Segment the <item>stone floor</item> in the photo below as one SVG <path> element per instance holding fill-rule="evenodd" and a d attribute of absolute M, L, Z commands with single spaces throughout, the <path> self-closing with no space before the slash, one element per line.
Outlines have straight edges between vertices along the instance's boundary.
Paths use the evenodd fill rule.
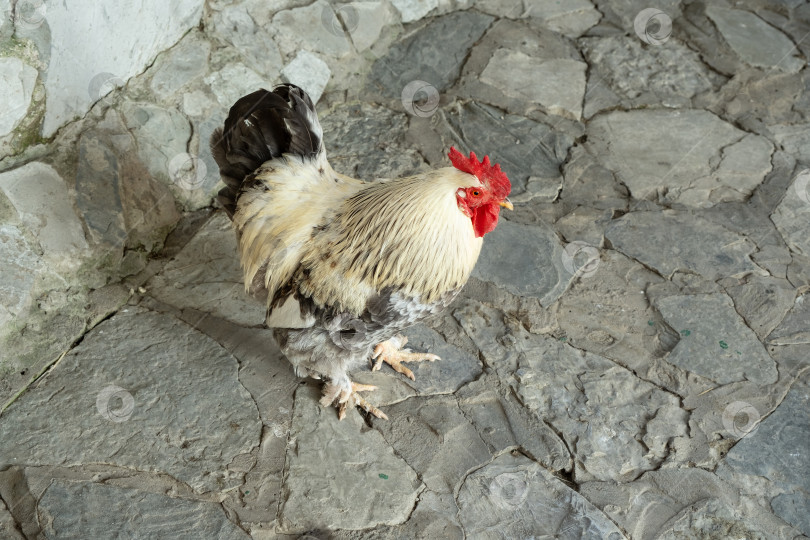
<path fill-rule="evenodd" d="M 0 426 L 0 538 L 335 538 L 634 538 L 806 538 L 810 533 L 810 75 L 810 5 L 801 0 L 677 1 L 388 0 L 331 4 L 321 0 L 208 0 L 200 23 L 122 89 L 109 94 L 50 141 L 1 162 L 0 175 L 0 321 L 5 327 Z M 296 377 L 262 325 L 263 308 L 243 295 L 230 222 L 211 202 L 218 178 L 206 141 L 237 96 L 286 79 L 304 85 L 318 101 L 330 160 L 337 170 L 364 178 L 394 176 L 445 165 L 449 145 L 491 155 L 512 178 L 514 209 L 488 237 L 471 282 L 444 317 L 406 331 L 415 349 L 436 352 L 443 360 L 415 366 L 415 383 L 388 369 L 355 373 L 356 380 L 381 387 L 369 397 L 390 416 L 386 422 L 352 411 L 343 422 L 318 404 L 319 385 Z"/>

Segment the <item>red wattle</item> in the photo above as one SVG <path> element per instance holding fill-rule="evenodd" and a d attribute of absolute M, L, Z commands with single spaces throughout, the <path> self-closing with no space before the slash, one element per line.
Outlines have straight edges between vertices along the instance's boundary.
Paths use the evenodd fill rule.
<path fill-rule="evenodd" d="M 473 209 L 472 222 L 474 231 L 476 238 L 481 237 L 495 229 L 499 218 L 500 205 L 496 203 L 490 203 Z"/>

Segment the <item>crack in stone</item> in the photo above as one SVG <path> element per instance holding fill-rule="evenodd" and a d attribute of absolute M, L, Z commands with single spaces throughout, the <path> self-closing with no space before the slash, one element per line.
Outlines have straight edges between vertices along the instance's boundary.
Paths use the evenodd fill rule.
<path fill-rule="evenodd" d="M 21 537 L 25 538 L 22 527 L 22 523 L 17 520 L 12 513 L 11 509 L 12 507 L 3 498 L 1 493 L 0 496 L 0 510 L 4 509 L 12 521 L 15 530 Z"/>
<path fill-rule="evenodd" d="M 463 409 L 460 405 L 458 397 L 453 393 L 454 401 L 458 409 L 461 414 L 470 425 L 473 429 L 480 440 L 484 447 L 491 447 L 483 438 L 476 425 L 471 418 L 469 418 Z"/>
<path fill-rule="evenodd" d="M 386 437 L 383 431 L 372 425 L 371 427 L 377 431 L 391 450 L 394 456 L 396 457 L 406 464 L 415 474 L 420 483 L 420 487 L 417 491 L 413 506 L 408 513 L 408 517 L 401 523 L 396 525 L 400 525 L 407 523 L 413 513 L 419 504 L 422 493 L 428 490 L 426 483 L 424 481 L 422 473 L 403 456 L 402 456 Z"/>
<path fill-rule="evenodd" d="M 18 399 L 25 394 L 34 383 L 41 384 L 44 380 L 57 366 L 63 358 L 81 344 L 89 332 L 100 324 L 116 315 L 125 306 L 122 306 L 89 323 L 85 322 L 84 327 L 80 335 L 73 340 L 62 354 L 42 367 L 31 379 L 0 408 L 0 417 Z M 129 299 L 134 295 L 131 293 Z"/>
<path fill-rule="evenodd" d="M 570 342 L 566 342 L 567 345 L 585 354 L 596 354 L 601 357 L 604 358 L 623 370 L 628 371 L 636 378 L 653 386 L 663 392 L 677 399 L 679 403 L 679 408 L 683 409 L 683 397 L 676 393 L 664 387 L 653 381 L 641 376 L 635 371 L 623 365 L 616 360 L 596 353 L 593 353 L 584 349 L 577 347 Z"/>
<path fill-rule="evenodd" d="M 458 510 L 456 515 L 456 519 L 464 535 L 464 539 L 468 537 L 462 521 L 460 518 L 460 508 L 458 499 L 460 491 L 469 476 L 479 470 L 492 463 L 498 457 L 507 453 L 510 453 L 518 448 L 517 444 L 512 446 L 509 446 L 500 451 L 493 454 L 489 460 L 482 464 L 473 467 L 466 472 L 454 488 L 453 493 L 454 502 Z"/>
<path fill-rule="evenodd" d="M 286 441 L 284 457 L 284 462 L 281 469 L 279 496 L 276 511 L 277 520 L 281 520 L 283 503 L 285 503 L 290 494 L 289 489 L 286 484 L 289 476 L 290 461 L 289 454 L 291 451 L 291 445 L 295 442 L 292 437 L 292 424 L 295 413 L 296 396 L 302 385 L 298 385 L 293 393 L 290 414 L 291 425 L 286 434 Z"/>
<path fill-rule="evenodd" d="M 576 466 L 576 458 L 563 434 L 554 426 L 545 419 L 535 414 L 532 410 L 521 398 L 513 386 L 509 383 L 508 387 L 517 403 L 525 409 L 531 414 L 534 414 L 545 426 L 551 430 L 554 434 L 562 443 L 568 453 L 569 462 L 571 463 L 572 469 Z M 537 461 L 533 456 L 532 460 L 536 461 L 542 465 L 541 461 Z"/>
<path fill-rule="evenodd" d="M 810 372 L 810 366 L 806 366 L 797 372 L 783 389 L 783 391 L 779 397 L 778 403 L 766 414 L 760 416 L 757 426 L 761 424 L 778 409 L 785 399 L 795 383 L 802 378 L 805 373 Z M 725 452 L 721 459 L 715 464 L 711 472 L 715 472 L 721 461 L 725 460 L 729 452 L 741 441 L 746 437 L 741 437 L 734 442 Z M 780 382 L 778 377 L 777 382 L 770 386 L 775 386 Z M 776 362 L 777 373 L 779 370 L 779 366 Z"/>

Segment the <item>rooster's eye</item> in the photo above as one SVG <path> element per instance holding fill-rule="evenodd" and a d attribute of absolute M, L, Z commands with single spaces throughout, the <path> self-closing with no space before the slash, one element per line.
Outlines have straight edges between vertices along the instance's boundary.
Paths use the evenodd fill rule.
<path fill-rule="evenodd" d="M 475 190 L 471 193 L 475 196 L 479 196 L 480 195 L 480 191 Z"/>

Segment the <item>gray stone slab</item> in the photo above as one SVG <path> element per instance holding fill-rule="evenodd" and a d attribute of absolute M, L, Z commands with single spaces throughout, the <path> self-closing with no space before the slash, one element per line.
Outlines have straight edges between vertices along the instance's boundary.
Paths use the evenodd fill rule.
<path fill-rule="evenodd" d="M 43 268 L 44 263 L 34 250 L 18 227 L 8 224 L 0 224 L 0 275 L 4 276 L 0 284 L 0 328 L 16 320 L 21 319 L 26 316 L 33 303 L 32 290 L 37 273 Z"/>
<path fill-rule="evenodd" d="M 585 90 L 585 76 L 588 65 L 583 62 L 569 59 L 555 59 L 545 60 L 528 56 L 518 51 L 510 51 L 498 49 L 480 76 L 481 80 L 499 89 L 509 96 L 539 105 L 553 114 L 579 120 L 582 112 L 582 101 Z"/>
<path fill-rule="evenodd" d="M 84 115 L 93 103 L 150 65 L 158 53 L 168 48 L 199 23 L 203 10 L 203 0 L 183 0 L 172 3 L 126 4 L 113 11 L 100 4 L 83 8 L 70 4 L 55 4 L 41 10 L 49 31 L 45 49 L 49 51 L 49 63 L 44 82 L 47 95 L 44 124 L 42 130 L 44 136 L 49 137 L 64 123 Z"/>
<path fill-rule="evenodd" d="M 307 51 L 303 50 L 298 52 L 294 59 L 284 67 L 281 71 L 282 78 L 287 82 L 295 84 L 303 89 L 307 92 L 314 103 L 317 103 L 324 91 L 331 76 L 331 72 L 327 64 L 315 55 Z"/>
<path fill-rule="evenodd" d="M 715 24 L 725 40 L 744 62 L 754 66 L 769 68 L 774 67 L 788 72 L 799 71 L 806 64 L 799 56 L 799 52 L 793 42 L 783 33 L 749 11 L 738 9 L 731 9 L 716 5 L 712 5 L 706 8 L 706 14 Z"/>
<path fill-rule="evenodd" d="M 776 366 L 754 332 L 746 326 L 744 320 L 738 315 L 730 298 L 724 294 L 693 295 L 673 296 L 654 300 L 655 305 L 671 328 L 680 334 L 680 340 L 665 360 L 671 363 L 721 384 L 747 380 L 763 385 L 775 382 L 778 376 Z"/>
<path fill-rule="evenodd" d="M 402 540 L 436 539 L 451 540 L 464 540 L 464 534 L 457 517 L 457 509 L 455 499 L 451 493 L 437 493 L 426 489 L 420 494 L 416 507 L 406 523 L 398 526 L 386 527 L 376 527 L 373 532 L 365 531 L 333 531 L 331 538 L 335 540 L 356 540 L 370 536 L 381 539 L 390 538 L 396 538 Z"/>
<path fill-rule="evenodd" d="M 522 455 L 506 453 L 467 476 L 458 494 L 459 517 L 467 537 L 491 539 L 522 538 L 600 539 L 615 540 L 626 538 L 617 526 L 600 511 L 585 499 L 535 462 Z"/>
<path fill-rule="evenodd" d="M 0 20 L 0 40 L 4 40 L 10 37 L 14 31 L 14 21 L 11 15 L 11 4 L 10 0 L 0 0 L 0 12 L 3 16 Z"/>
<path fill-rule="evenodd" d="M 768 126 L 768 130 L 772 135 L 775 142 L 780 146 L 792 157 L 805 163 L 810 162 L 810 123 L 802 122 L 803 123 L 783 124 L 777 124 Z M 807 188 L 807 184 L 803 183 L 800 187 L 801 191 L 796 192 L 796 195 L 802 195 Z"/>
<path fill-rule="evenodd" d="M 515 376 L 517 391 L 523 402 L 539 416 L 552 424 L 566 439 L 580 467 L 577 476 L 584 479 L 590 476 L 606 480 L 629 481 L 644 471 L 654 469 L 666 455 L 667 440 L 686 434 L 688 413 L 680 409 L 676 398 L 633 376 L 631 372 L 615 365 L 603 358 L 589 353 L 584 354 L 551 338 L 529 340 L 525 348 L 526 360 L 520 360 Z"/>
<path fill-rule="evenodd" d="M 170 163 L 179 155 L 186 153 L 188 142 L 191 136 L 191 126 L 187 118 L 175 108 L 167 109 L 143 102 L 125 101 L 119 109 L 128 129 L 134 137 L 137 144 L 138 155 L 153 177 L 160 178 L 169 184 L 175 181 L 170 171 Z"/>
<path fill-rule="evenodd" d="M 453 91 L 460 96 L 472 98 L 476 102 L 488 104 L 517 115 L 537 117 L 541 111 L 575 120 L 579 118 L 582 108 L 582 95 L 585 90 L 584 64 L 581 56 L 570 40 L 559 34 L 535 24 L 529 24 L 508 18 L 502 18 L 496 21 L 470 52 L 469 57 L 464 64 L 463 75 Z M 519 7 L 513 11 L 517 14 L 526 11 Z M 565 7 L 561 4 L 554 6 L 564 11 Z M 531 10 L 532 6 L 527 5 L 525 10 Z"/>
<path fill-rule="evenodd" d="M 299 50 L 303 49 L 337 58 L 346 57 L 352 50 L 352 45 L 347 35 L 342 32 L 334 32 L 323 23 L 324 20 L 331 21 L 335 18 L 333 7 L 324 0 L 319 0 L 307 6 L 280 11 L 274 15 L 270 26 L 270 30 L 284 57 L 291 57 Z"/>
<path fill-rule="evenodd" d="M 656 537 L 662 540 L 674 540 L 684 538 L 693 538 L 697 539 L 708 538 L 793 538 L 795 533 L 780 523 L 773 523 L 776 519 L 766 521 L 762 519 L 758 520 L 750 519 L 737 508 L 716 500 L 702 500 L 685 509 L 671 519 L 665 532 Z"/>
<path fill-rule="evenodd" d="M 184 148 L 187 141 L 178 142 L 173 132 L 155 134 L 167 122 L 181 121 L 181 131 L 191 129 L 185 119 L 153 105 L 129 102 L 123 106 L 129 116 L 126 124 L 116 109 L 109 109 L 102 120 L 82 136 L 76 182 L 77 192 L 77 205 L 83 214 L 96 241 L 119 247 L 126 241 L 128 247 L 143 247 L 148 251 L 161 244 L 169 230 L 180 218 L 172 190 L 180 194 L 185 190 L 171 185 L 167 169 L 171 168 L 165 157 L 180 145 Z"/>
<path fill-rule="evenodd" d="M 238 490 L 229 491 L 224 504 L 228 512 L 235 512 L 242 523 L 249 522 L 266 523 L 275 520 L 280 499 L 287 442 L 291 427 L 294 393 L 303 380 L 295 376 L 291 365 L 278 348 L 272 336 L 272 331 L 265 328 L 244 328 L 225 320 L 192 309 L 174 310 L 147 297 L 141 303 L 152 309 L 174 313 L 181 319 L 211 337 L 230 352 L 239 362 L 239 380 L 251 395 L 256 404 L 263 424 L 261 446 L 250 455 L 238 456 L 240 470 L 246 471 L 245 480 Z"/>
<path fill-rule="evenodd" d="M 359 52 L 363 52 L 377 44 L 381 36 L 386 37 L 383 33 L 384 28 L 396 23 L 398 18 L 394 10 L 390 9 L 387 2 L 379 1 L 356 1 L 348 3 L 349 8 L 341 6 L 337 9 L 341 17 L 348 22 L 346 27 L 353 43 L 355 49 Z"/>
<path fill-rule="evenodd" d="M 605 250 L 593 279 L 583 279 L 576 283 L 561 297 L 556 310 L 556 321 L 567 342 L 574 346 L 611 359 L 632 370 L 645 380 L 652 380 L 672 391 L 677 391 L 680 381 L 671 373 L 662 374 L 660 357 L 665 351 L 656 333 L 655 310 L 651 307 L 646 291 L 651 285 L 663 282 L 662 278 L 639 263 L 613 250 Z"/>
<path fill-rule="evenodd" d="M 767 214 L 766 206 L 758 202 L 760 190 L 758 188 L 755 200 L 744 203 L 735 202 L 718 204 L 710 208 L 694 212 L 698 215 L 746 238 L 758 246 L 758 251 L 752 254 L 752 259 L 762 258 L 786 265 L 790 263 L 791 255 L 784 243 L 780 234 Z M 784 273 L 772 272 L 773 276 L 784 277 Z"/>
<path fill-rule="evenodd" d="M 339 421 L 335 407 L 323 407 L 318 403 L 320 388 L 302 385 L 296 393 L 291 434 L 287 454 L 287 464 L 279 516 L 280 532 L 299 533 L 314 529 L 362 529 L 384 525 L 393 525 L 405 522 L 413 509 L 422 484 L 413 469 L 394 452 L 379 432 L 366 428 L 361 415 L 353 409 L 348 412 L 344 420 Z"/>
<path fill-rule="evenodd" d="M 771 506 L 776 514 L 787 522 L 792 524 L 804 534 L 810 536 L 810 515 L 807 511 L 810 506 L 810 496 L 800 492 L 782 494 L 771 500 Z"/>
<path fill-rule="evenodd" d="M 419 20 L 435 9 L 439 8 L 439 0 L 392 0 L 392 4 L 400 14 L 403 23 L 407 23 Z M 442 3 L 448 3 L 446 1 Z"/>
<path fill-rule="evenodd" d="M 531 19 L 556 32 L 571 38 L 577 38 L 598 22 L 603 15 L 587 0 L 573 0 L 566 2 L 533 2 L 527 3 L 520 0 L 480 0 L 475 3 L 476 9 L 492 15 L 508 19 Z"/>
<path fill-rule="evenodd" d="M 112 148 L 98 133 L 86 133 L 81 138 L 78 146 L 79 158 L 75 185 L 77 202 L 77 206 L 94 241 L 115 246 L 123 244 L 126 237 L 121 199 L 118 160 Z"/>
<path fill-rule="evenodd" d="M 478 279 L 494 283 L 516 296 L 530 296 L 538 298 L 544 307 L 551 305 L 560 297 L 574 278 L 574 267 L 567 268 L 563 260 L 566 253 L 551 227 L 532 226 L 513 223 L 501 218 L 496 229 L 485 237 L 481 254 L 472 275 Z"/>
<path fill-rule="evenodd" d="M 493 455 L 497 455 L 505 450 L 519 446 L 545 467 L 553 471 L 572 471 L 573 462 L 564 442 L 551 427 L 521 404 L 519 400 L 511 393 L 504 395 L 500 392 L 500 386 L 492 375 L 485 375 L 466 385 L 456 393 L 461 410 L 474 427 Z M 478 333 L 487 333 L 487 329 L 482 328 Z"/>
<path fill-rule="evenodd" d="M 82 254 L 88 247 L 80 221 L 76 215 L 64 181 L 54 169 L 48 165 L 38 162 L 33 162 L 0 175 L 0 187 L 15 208 L 23 224 L 37 238 L 44 257 L 56 266 L 76 267 Z"/>
<path fill-rule="evenodd" d="M 595 117 L 588 125 L 586 148 L 626 184 L 634 198 L 678 202 L 686 205 L 702 207 L 718 202 L 745 200 L 771 169 L 770 157 L 774 147 L 764 137 L 746 133 L 708 112 L 700 110 L 683 110 L 651 109 L 650 110 L 616 111 Z"/>
<path fill-rule="evenodd" d="M 4 501 L 0 500 L 0 535 L 7 540 L 25 540 L 25 538 L 20 531 L 17 524 L 12 516 L 9 512 L 7 507 Z"/>
<path fill-rule="evenodd" d="M 668 41 L 665 47 L 647 47 L 636 35 L 617 36 L 584 38 L 580 40 L 585 56 L 591 66 L 591 78 L 608 87 L 628 105 L 644 102 L 654 102 L 669 106 L 687 106 L 693 96 L 712 89 L 720 80 L 701 61 L 699 55 L 684 45 L 674 40 Z"/>
<path fill-rule="evenodd" d="M 798 103 L 803 95 L 804 84 L 800 73 L 788 73 L 772 70 L 749 69 L 740 71 L 718 92 L 706 96 L 709 102 L 719 102 L 718 110 L 725 110 L 724 118 L 736 123 L 744 129 L 762 133 L 763 123 L 774 136 L 773 140 L 786 151 L 789 147 L 781 143 L 779 135 L 790 124 L 801 124 L 805 120 L 799 112 L 803 108 Z M 790 154 L 796 155 L 791 149 Z"/>
<path fill-rule="evenodd" d="M 527 16 L 537 19 L 545 26 L 568 37 L 575 38 L 580 36 L 593 26 L 598 23 L 602 16 L 600 12 L 594 8 L 593 4 L 587 0 L 572 0 L 564 3 L 553 3 L 541 2 L 524 4 L 526 10 L 521 16 Z"/>
<path fill-rule="evenodd" d="M 643 8 L 652 7 L 664 12 L 665 15 L 674 21 L 681 15 L 681 2 L 678 0 L 656 0 L 642 6 L 635 0 L 593 0 L 596 5 L 604 15 L 601 23 L 608 23 L 612 26 L 622 29 L 622 34 L 626 31 L 632 32 L 634 29 L 634 22 Z M 669 40 L 664 43 L 668 44 Z"/>
<path fill-rule="evenodd" d="M 582 206 L 578 206 L 575 210 L 559 219 L 554 225 L 554 229 L 564 238 L 584 242 L 593 246 L 602 246 L 604 238 L 604 227 L 612 220 L 612 212 L 609 210 L 600 210 Z"/>
<path fill-rule="evenodd" d="M 734 280 L 729 280 L 729 284 L 724 283 L 724 288 L 732 299 L 736 310 L 745 320 L 747 324 L 757 335 L 760 340 L 764 340 L 781 322 L 789 310 L 793 307 L 796 296 L 796 291 L 787 280 L 772 277 L 748 276 L 743 284 Z M 806 314 L 804 321 L 810 320 L 810 314 Z M 810 342 L 810 334 L 807 341 Z"/>
<path fill-rule="evenodd" d="M 258 2 L 246 2 L 238 5 L 230 5 L 212 13 L 212 28 L 217 35 L 232 45 L 241 55 L 245 63 L 262 76 L 271 80 L 276 77 L 283 64 L 281 54 L 271 34 L 273 27 L 268 24 L 258 24 L 247 10 L 252 3 L 255 7 Z M 311 31 L 310 35 L 314 38 L 317 34 Z"/>
<path fill-rule="evenodd" d="M 586 89 L 583 106 L 583 117 L 588 120 L 600 112 L 607 110 L 613 109 L 621 105 L 621 99 L 606 83 L 593 77 L 589 77 L 586 85 Z"/>
<path fill-rule="evenodd" d="M 185 539 L 216 538 L 226 540 L 246 540 L 250 537 L 239 527 L 227 519 L 221 506 L 216 503 L 174 498 L 159 494 L 88 482 L 75 482 L 56 480 L 45 491 L 38 503 L 38 512 L 44 535 L 50 539 L 87 538 L 116 538 L 143 539 L 162 537 Z"/>
<path fill-rule="evenodd" d="M 779 231 L 788 247 L 793 251 L 802 255 L 810 256 L 810 169 L 804 169 L 794 177 L 783 198 L 775 210 L 771 215 L 771 219 Z"/>
<path fill-rule="evenodd" d="M 626 212 L 628 208 L 629 193 L 626 187 L 618 182 L 614 173 L 600 164 L 597 159 L 578 145 L 571 148 L 568 158 L 562 167 L 564 176 L 562 192 L 558 195 L 562 201 L 576 206 L 573 213 L 588 213 L 592 211 L 606 210 L 605 215 L 612 219 L 615 210 Z M 562 235 L 569 241 L 578 240 L 585 240 L 596 245 L 601 245 L 605 223 L 593 224 L 589 229 L 600 229 L 599 238 L 595 241 L 577 236 Z M 559 221 L 554 225 L 557 229 Z"/>
<path fill-rule="evenodd" d="M 367 181 L 376 178 L 393 178 L 414 174 L 426 164 L 414 147 L 404 140 L 408 124 L 408 116 L 403 112 L 395 112 L 389 109 L 365 103 L 351 102 L 336 107 L 320 118 L 324 133 L 324 142 L 330 164 L 339 172 Z"/>
<path fill-rule="evenodd" d="M 248 453 L 258 444 L 261 425 L 255 404 L 238 380 L 236 360 L 215 342 L 173 317 L 130 307 L 98 326 L 85 336 L 81 344 L 66 355 L 44 383 L 30 390 L 4 412 L 0 430 L 0 453 L 3 465 L 48 465 L 75 466 L 90 463 L 104 463 L 145 471 L 166 473 L 200 491 L 220 490 L 239 485 L 243 475 L 227 469 L 237 455 Z"/>
<path fill-rule="evenodd" d="M 240 62 L 229 63 L 229 64 L 217 71 L 206 76 L 204 80 L 216 97 L 219 105 L 228 109 L 241 97 L 262 88 L 271 89 L 274 85 L 276 74 L 260 75 L 254 70 Z"/>
<path fill-rule="evenodd" d="M 197 180 L 200 184 L 199 188 L 188 192 L 178 193 L 188 209 L 198 209 L 211 206 L 211 195 L 221 181 L 218 167 L 211 152 L 211 136 L 216 129 L 222 127 L 224 123 L 226 112 L 222 107 L 209 114 L 193 122 L 193 131 L 199 135 L 195 158 L 200 161 L 193 161 L 196 170 Z"/>
<path fill-rule="evenodd" d="M 498 322 L 493 308 L 467 306 L 453 313 L 465 330 L 481 349 L 488 362 L 495 365 L 501 379 L 511 386 L 522 404 L 562 436 L 573 455 L 577 480 L 598 479 L 628 482 L 646 471 L 656 469 L 667 455 L 667 441 L 686 434 L 688 413 L 680 408 L 678 398 L 637 377 L 630 371 L 601 356 L 574 348 L 563 341 L 548 336 L 531 334 L 515 321 Z"/>
<path fill-rule="evenodd" d="M 529 178 L 556 180 L 561 177 L 560 168 L 566 157 L 569 149 L 574 142 L 571 137 L 554 129 L 550 126 L 524 117 L 510 114 L 504 114 L 499 110 L 480 103 L 471 102 L 448 112 L 445 118 L 450 127 L 450 138 L 459 150 L 465 153 L 475 151 L 478 156 L 488 155 L 493 163 L 498 163 L 510 179 L 512 186 L 512 194 L 516 196 L 524 191 Z"/>
<path fill-rule="evenodd" d="M 167 100 L 187 84 L 201 77 L 206 73 L 211 45 L 199 32 L 190 32 L 177 44 L 157 59 L 151 73 L 150 89 L 161 99 Z"/>
<path fill-rule="evenodd" d="M 744 236 L 733 232 L 718 224 L 687 212 L 665 210 L 661 212 L 647 211 L 632 212 L 613 221 L 604 233 L 615 249 L 656 270 L 668 279 L 676 272 L 690 272 L 699 274 L 712 281 L 725 277 L 740 277 L 753 273 L 764 276 L 768 274 L 752 262 L 749 255 L 757 249 L 755 245 Z"/>
<path fill-rule="evenodd" d="M 798 488 L 810 494 L 810 461 L 807 457 L 807 442 L 810 438 L 810 417 L 807 413 L 810 407 L 810 385 L 806 375 L 793 384 L 779 407 L 759 424 L 756 431 L 740 440 L 729 452 L 725 462 L 733 470 L 740 473 L 765 477 L 785 491 L 790 492 Z"/>
<path fill-rule="evenodd" d="M 251 298 L 244 290 L 244 277 L 240 266 L 235 233 L 227 216 L 223 211 L 214 215 L 185 247 L 147 285 L 150 294 L 161 301 L 180 308 L 193 308 L 245 326 L 263 325 L 266 308 L 262 303 Z"/>
<path fill-rule="evenodd" d="M 375 61 L 368 76 L 367 87 L 370 91 L 399 99 L 406 84 L 416 80 L 428 82 L 441 92 L 449 88 L 459 75 L 470 48 L 483 34 L 494 18 L 474 11 L 454 13 L 436 18 L 413 34 L 391 47 L 387 53 Z"/>
<path fill-rule="evenodd" d="M 27 112 L 30 104 L 38 74 L 37 70 L 16 57 L 5 57 L 0 59 L 0 102 L 6 104 L 0 114 L 0 137 L 5 136 L 17 127 Z M 4 14 L 1 8 L 0 14 Z"/>
<path fill-rule="evenodd" d="M 375 422 L 375 426 L 400 457 L 420 473 L 420 477 L 429 490 L 441 493 L 452 493 L 467 472 L 488 462 L 492 457 L 487 446 L 478 435 L 475 428 L 461 410 L 455 397 L 451 395 L 414 398 L 385 408 L 390 420 Z"/>
<path fill-rule="evenodd" d="M 795 298 L 790 310 L 770 335 L 767 336 L 767 343 L 771 345 L 781 345 L 804 344 L 810 343 L 810 295 L 804 294 Z"/>
<path fill-rule="evenodd" d="M 746 504 L 741 498 L 738 487 L 723 481 L 714 474 L 698 467 L 665 469 L 649 472 L 634 482 L 623 484 L 595 482 L 580 485 L 580 494 L 601 509 L 634 539 L 649 540 L 664 538 L 775 538 L 782 540 L 789 540 L 795 537 L 796 531 L 757 504 Z M 713 514 L 706 515 L 709 508 L 713 509 Z M 695 520 L 689 521 L 690 516 L 694 516 Z"/>

